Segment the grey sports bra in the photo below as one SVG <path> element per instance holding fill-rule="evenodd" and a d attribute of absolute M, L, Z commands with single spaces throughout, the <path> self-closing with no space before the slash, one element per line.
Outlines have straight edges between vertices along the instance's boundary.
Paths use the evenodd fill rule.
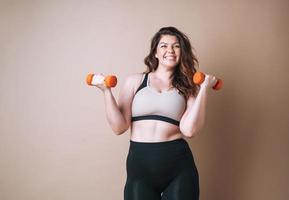
<path fill-rule="evenodd" d="M 173 88 L 172 90 L 161 92 L 159 92 L 149 86 L 149 78 L 148 73 L 146 73 L 141 84 L 137 90 L 135 94 L 134 98 L 132 102 L 132 117 L 131 121 L 146 120 L 159 120 L 163 121 L 179 126 L 179 122 L 185 110 L 186 106 L 186 102 L 184 97 L 180 94 L 176 88 Z"/>

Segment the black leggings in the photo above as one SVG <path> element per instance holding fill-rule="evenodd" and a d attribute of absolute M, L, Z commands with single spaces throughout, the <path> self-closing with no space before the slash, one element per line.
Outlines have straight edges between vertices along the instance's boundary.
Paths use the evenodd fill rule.
<path fill-rule="evenodd" d="M 127 178 L 124 190 L 124 199 L 127 200 L 199 200 L 199 181 L 198 172 L 194 162 L 194 159 L 188 144 L 184 139 L 178 139 L 172 141 L 152 143 L 138 142 L 130 141 L 130 145 L 127 160 Z"/>

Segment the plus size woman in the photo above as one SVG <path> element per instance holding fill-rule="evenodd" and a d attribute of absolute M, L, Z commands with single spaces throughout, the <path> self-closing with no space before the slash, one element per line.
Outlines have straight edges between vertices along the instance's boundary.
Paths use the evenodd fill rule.
<path fill-rule="evenodd" d="M 190 42 L 187 36 L 174 27 L 163 27 L 154 35 L 151 41 L 150 53 L 144 60 L 147 67 L 146 71 L 142 73 L 133 74 L 127 77 L 120 91 L 118 101 L 116 101 L 110 89 L 101 84 L 97 85 L 103 92 L 105 99 L 106 117 L 114 133 L 119 135 L 130 129 L 130 145 L 126 163 L 127 175 L 126 183 L 124 189 L 124 200 L 195 200 L 199 199 L 199 177 L 192 153 L 185 139 L 194 137 L 203 127 L 205 120 L 205 111 L 208 88 L 212 87 L 217 81 L 215 77 L 210 75 L 206 75 L 205 80 L 200 86 L 193 83 L 192 77 L 195 72 L 198 61 L 192 50 Z"/>

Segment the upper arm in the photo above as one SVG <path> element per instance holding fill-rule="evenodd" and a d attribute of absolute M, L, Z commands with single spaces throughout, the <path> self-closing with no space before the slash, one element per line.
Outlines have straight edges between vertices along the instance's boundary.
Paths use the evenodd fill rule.
<path fill-rule="evenodd" d="M 193 95 L 189 96 L 189 97 L 186 102 L 186 108 L 184 112 L 180 121 L 180 128 L 181 130 L 184 126 L 186 122 L 187 115 L 188 115 L 195 101 L 195 97 Z"/>
<path fill-rule="evenodd" d="M 131 122 L 131 109 L 132 103 L 136 89 L 141 84 L 142 74 L 134 74 L 127 77 L 123 85 L 120 90 L 118 101 L 118 105 L 119 109 L 123 116 L 125 120 L 127 126 L 129 127 Z"/>
<path fill-rule="evenodd" d="M 185 118 L 188 114 L 191 109 L 192 105 L 193 106 L 195 99 L 195 98 L 192 94 L 187 100 L 186 104 L 186 108 L 182 117 L 183 118 Z"/>

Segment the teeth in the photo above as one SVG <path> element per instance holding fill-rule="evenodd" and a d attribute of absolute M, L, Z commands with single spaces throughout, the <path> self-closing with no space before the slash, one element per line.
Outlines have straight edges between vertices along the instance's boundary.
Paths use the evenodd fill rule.
<path fill-rule="evenodd" d="M 175 59 L 175 57 L 169 56 L 164 58 L 168 59 Z"/>

